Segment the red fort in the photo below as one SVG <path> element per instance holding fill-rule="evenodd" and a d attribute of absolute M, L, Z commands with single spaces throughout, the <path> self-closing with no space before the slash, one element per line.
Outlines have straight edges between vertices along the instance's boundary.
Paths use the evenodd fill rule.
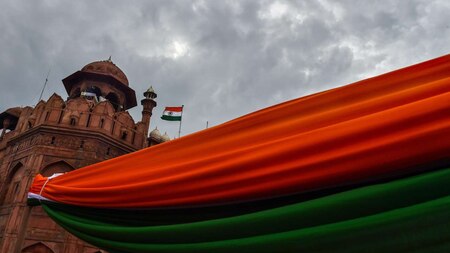
<path fill-rule="evenodd" d="M 62 80 L 69 97 L 65 100 L 55 93 L 46 101 L 41 101 L 34 107 L 27 106 L 10 108 L 0 114 L 0 253 L 92 253 L 105 252 L 78 239 L 61 228 L 48 217 L 41 207 L 29 207 L 26 203 L 28 189 L 35 175 L 40 173 L 47 177 L 55 173 L 69 171 L 170 140 L 166 134 L 161 136 L 157 129 L 153 130 L 148 138 L 148 131 L 153 108 L 157 105 L 155 100 L 157 96 L 152 87 L 145 91 L 141 101 L 142 109 L 142 119 L 136 123 L 127 110 L 137 106 L 136 93 L 129 85 L 126 75 L 110 60 L 89 63 L 78 71 Z"/>

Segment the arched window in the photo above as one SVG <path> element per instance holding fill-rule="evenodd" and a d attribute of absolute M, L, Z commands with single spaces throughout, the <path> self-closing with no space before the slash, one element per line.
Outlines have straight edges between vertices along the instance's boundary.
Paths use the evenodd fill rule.
<path fill-rule="evenodd" d="M 49 111 L 46 111 L 45 118 L 44 120 L 47 121 L 49 117 L 50 113 Z"/>
<path fill-rule="evenodd" d="M 11 169 L 5 181 L 4 187 L 2 187 L 0 197 L 0 204 L 8 203 L 12 203 L 21 200 L 22 194 L 21 183 L 25 180 L 23 180 L 25 176 L 25 169 L 22 163 L 19 162 Z M 3 199 L 4 203 L 1 203 Z"/>
<path fill-rule="evenodd" d="M 105 98 L 112 104 L 115 110 L 116 111 L 117 111 L 121 108 L 120 103 L 118 96 L 114 93 L 109 93 Z"/>
<path fill-rule="evenodd" d="M 63 173 L 68 172 L 74 170 L 74 168 L 66 162 L 64 161 L 60 161 L 53 163 L 49 164 L 42 169 L 40 173 L 44 176 L 47 177 L 48 177 L 56 173 Z"/>
<path fill-rule="evenodd" d="M 122 140 L 126 140 L 128 135 L 127 131 L 123 131 L 121 137 Z"/>
<path fill-rule="evenodd" d="M 92 89 L 94 93 L 95 93 L 97 97 L 101 96 L 101 92 L 100 88 L 96 87 L 97 86 L 92 86 Z"/>
<path fill-rule="evenodd" d="M 80 88 L 77 88 L 71 92 L 70 98 L 75 98 L 80 97 L 81 93 Z"/>
<path fill-rule="evenodd" d="M 71 118 L 70 119 L 70 125 L 75 126 L 76 124 L 76 119 L 77 118 L 73 117 Z"/>

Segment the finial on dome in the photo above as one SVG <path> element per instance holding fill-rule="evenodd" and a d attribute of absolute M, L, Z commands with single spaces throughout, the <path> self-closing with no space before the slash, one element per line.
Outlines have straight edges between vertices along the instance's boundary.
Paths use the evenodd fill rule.
<path fill-rule="evenodd" d="M 111 55 L 110 55 L 107 61 L 110 62 L 112 62 L 111 56 L 112 57 Z"/>
<path fill-rule="evenodd" d="M 161 135 L 158 129 L 157 128 L 156 126 L 154 130 L 150 132 L 150 137 L 154 139 L 159 140 L 161 139 Z"/>
<path fill-rule="evenodd" d="M 171 140 L 168 134 L 167 133 L 166 131 L 164 134 L 164 135 L 161 136 L 161 138 L 162 142 L 166 142 Z"/>

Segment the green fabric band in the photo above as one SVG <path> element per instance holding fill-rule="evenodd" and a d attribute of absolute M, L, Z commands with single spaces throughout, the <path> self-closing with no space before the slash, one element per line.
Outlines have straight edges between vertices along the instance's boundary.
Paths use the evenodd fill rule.
<path fill-rule="evenodd" d="M 364 252 L 392 252 L 405 251 L 430 252 L 446 246 L 450 240 L 450 178 L 450 169 L 445 169 L 387 183 L 365 187 L 317 199 L 286 206 L 239 216 L 189 223 L 160 226 L 130 226 L 113 224 L 100 216 L 95 219 L 77 216 L 75 207 L 71 213 L 64 212 L 47 204 L 43 205 L 48 214 L 61 225 L 84 240 L 109 250 L 118 249 L 122 252 L 280 252 L 297 252 L 305 250 L 307 252 L 361 252 L 364 248 Z"/>

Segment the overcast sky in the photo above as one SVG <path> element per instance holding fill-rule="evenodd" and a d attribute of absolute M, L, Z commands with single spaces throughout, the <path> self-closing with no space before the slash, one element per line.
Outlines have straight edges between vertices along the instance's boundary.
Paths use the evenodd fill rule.
<path fill-rule="evenodd" d="M 61 80 L 92 61 L 105 60 L 111 55 L 113 61 L 127 76 L 139 102 L 145 89 L 152 85 L 159 96 L 150 127 L 166 131 L 172 137 L 177 136 L 178 122 L 161 121 L 160 117 L 165 106 L 185 105 L 182 135 L 204 129 L 207 121 L 213 126 L 262 108 L 288 100 L 356 81 L 450 53 L 450 0 L 346 1 L 222 1 L 167 1 L 122 1 L 0 0 L 2 10 L 0 14 L 0 112 L 15 106 L 35 106 L 48 72 L 51 68 L 48 85 L 42 98 L 47 99 L 54 92 L 66 98 Z M 136 122 L 141 119 L 141 105 L 130 110 Z"/>

